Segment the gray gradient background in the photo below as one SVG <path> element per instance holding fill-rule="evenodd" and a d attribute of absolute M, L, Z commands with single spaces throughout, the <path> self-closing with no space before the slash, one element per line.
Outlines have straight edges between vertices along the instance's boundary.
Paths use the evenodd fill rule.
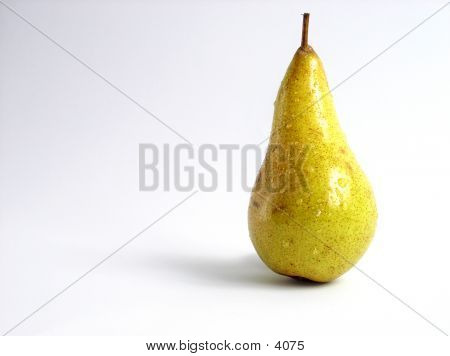
<path fill-rule="evenodd" d="M 4 7 L 0 5 L 0 331 L 6 331 L 190 193 L 138 191 L 138 143 L 175 144 L 183 141 L 85 68 Z M 197 146 L 203 143 L 258 143 L 269 135 L 276 89 L 300 40 L 301 12 L 311 11 L 310 42 L 324 62 L 331 88 L 443 5 L 442 1 L 379 1 L 375 2 L 291 1 L 10 1 L 6 3 Z M 319 286 L 299 284 L 270 272 L 258 261 L 247 235 L 246 213 L 249 194 L 237 188 L 229 194 L 221 186 L 215 193 L 198 193 L 45 308 L 17 328 L 12 335 L 72 335 L 137 334 L 177 338 L 246 336 L 267 340 L 313 334 L 408 334 L 440 336 L 438 331 L 354 269 L 334 283 Z M 448 274 L 450 177 L 449 165 L 450 7 L 446 8 L 336 90 L 334 97 L 341 123 L 352 147 L 373 184 L 379 207 L 379 226 L 373 244 L 358 266 L 441 328 L 450 331 Z"/>

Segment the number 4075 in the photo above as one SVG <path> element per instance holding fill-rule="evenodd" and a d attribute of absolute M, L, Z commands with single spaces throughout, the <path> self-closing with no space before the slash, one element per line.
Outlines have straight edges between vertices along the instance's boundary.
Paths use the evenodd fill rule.
<path fill-rule="evenodd" d="M 274 347 L 275 349 L 282 350 L 287 350 L 285 351 L 292 350 L 303 350 L 304 348 L 304 341 L 278 341 Z"/>

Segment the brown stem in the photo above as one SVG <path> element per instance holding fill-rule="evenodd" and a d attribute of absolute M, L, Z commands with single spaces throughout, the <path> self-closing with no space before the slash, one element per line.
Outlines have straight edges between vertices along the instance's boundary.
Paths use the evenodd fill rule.
<path fill-rule="evenodd" d="M 306 48 L 308 45 L 308 36 L 309 18 L 310 13 L 304 13 L 303 16 L 302 36 L 301 48 Z"/>

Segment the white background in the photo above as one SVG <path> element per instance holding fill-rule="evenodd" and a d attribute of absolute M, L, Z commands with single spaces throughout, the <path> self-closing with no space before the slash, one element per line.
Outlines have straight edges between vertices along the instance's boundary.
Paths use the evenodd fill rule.
<path fill-rule="evenodd" d="M 5 332 L 191 193 L 173 191 L 138 192 L 138 143 L 177 144 L 181 139 L 0 4 L 0 331 Z M 380 1 L 376 2 L 288 1 L 5 1 L 9 6 L 193 143 L 195 147 L 203 143 L 254 144 L 268 137 L 276 91 L 292 56 L 300 42 L 301 12 L 310 11 L 310 42 L 324 63 L 330 86 L 334 87 L 443 5 L 442 1 Z M 398 335 L 443 338 L 443 334 L 355 269 L 331 284 L 316 285 L 298 282 L 272 273 L 258 260 L 248 237 L 246 216 L 249 194 L 236 185 L 231 193 L 222 186 L 214 193 L 199 192 L 117 254 L 18 327 L 10 335 L 144 335 L 155 341 L 223 339 L 269 342 L 333 336 L 352 339 L 359 335 L 374 336 Z M 378 229 L 372 245 L 357 266 L 447 333 L 450 329 L 448 276 L 450 175 L 449 163 L 450 5 L 336 89 L 333 94 L 340 120 L 351 146 L 375 188 L 379 212 Z M 240 162 L 236 162 L 235 178 L 240 176 Z"/>

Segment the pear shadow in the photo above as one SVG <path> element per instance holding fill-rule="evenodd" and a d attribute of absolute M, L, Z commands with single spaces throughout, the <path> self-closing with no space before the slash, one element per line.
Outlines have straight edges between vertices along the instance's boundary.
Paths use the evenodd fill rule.
<path fill-rule="evenodd" d="M 165 257 L 161 256 L 152 259 L 152 268 L 160 268 L 169 273 L 175 273 L 177 278 L 213 286 L 222 285 L 244 287 L 248 286 L 266 288 L 271 287 L 282 288 L 324 288 L 337 282 L 325 283 L 320 283 L 301 278 L 293 278 L 277 274 L 269 269 L 256 255 L 248 255 L 240 257 L 227 259 L 219 259 L 210 257 L 200 256 L 179 255 L 175 257 Z"/>

